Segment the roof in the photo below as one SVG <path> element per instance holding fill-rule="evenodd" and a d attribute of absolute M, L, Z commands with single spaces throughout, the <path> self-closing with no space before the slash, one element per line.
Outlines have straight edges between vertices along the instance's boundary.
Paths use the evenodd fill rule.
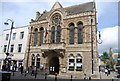
<path fill-rule="evenodd" d="M 89 2 L 87 3 L 81 4 L 69 7 L 65 8 L 65 9 L 67 13 L 67 15 L 71 15 L 80 13 L 89 11 L 93 11 L 94 7 L 94 2 Z"/>
<path fill-rule="evenodd" d="M 53 5 L 52 10 L 54 9 L 58 9 L 57 8 L 65 10 L 65 11 L 67 14 L 68 15 L 72 15 L 82 13 L 82 12 L 93 11 L 94 7 L 95 8 L 94 4 L 96 3 L 94 2 L 90 2 L 82 4 L 72 6 L 64 8 L 62 8 L 61 4 L 58 2 L 57 2 Z M 48 12 L 46 12 L 41 15 L 39 19 L 38 17 L 38 20 L 41 20 L 39 21 L 44 20 L 46 19 L 46 17 L 50 11 Z M 55 6 L 57 5 L 58 7 Z M 60 6 L 58 6 L 58 5 L 59 5 Z"/>

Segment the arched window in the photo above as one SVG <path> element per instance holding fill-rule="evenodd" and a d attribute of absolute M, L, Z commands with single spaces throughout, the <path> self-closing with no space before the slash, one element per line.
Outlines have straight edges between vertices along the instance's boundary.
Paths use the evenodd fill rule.
<path fill-rule="evenodd" d="M 74 70 L 75 66 L 74 68 L 75 64 L 75 60 L 73 54 L 71 54 L 68 58 L 69 61 L 68 68 L 69 71 L 74 71 Z"/>
<path fill-rule="evenodd" d="M 38 33 L 38 29 L 36 28 L 34 32 L 34 45 L 35 47 L 37 43 Z"/>
<path fill-rule="evenodd" d="M 39 68 L 40 68 L 40 56 L 41 55 L 37 54 L 36 59 L 36 67 Z"/>
<path fill-rule="evenodd" d="M 82 57 L 79 53 L 76 57 L 76 71 L 82 71 Z"/>
<path fill-rule="evenodd" d="M 74 24 L 72 23 L 68 26 L 70 27 L 69 36 L 69 44 L 74 44 Z"/>
<path fill-rule="evenodd" d="M 82 32 L 83 28 L 83 24 L 84 23 L 80 22 L 78 24 L 78 44 L 82 44 L 83 42 L 83 30 Z"/>
<path fill-rule="evenodd" d="M 53 26 L 51 30 L 51 43 L 55 43 L 55 27 Z"/>
<path fill-rule="evenodd" d="M 31 66 L 35 66 L 35 56 L 36 55 L 32 54 L 31 59 Z"/>
<path fill-rule="evenodd" d="M 61 27 L 59 26 L 57 26 L 56 37 L 56 43 L 60 43 L 61 35 Z"/>
<path fill-rule="evenodd" d="M 43 27 L 41 28 L 40 29 L 40 40 L 39 44 L 40 46 L 43 42 L 44 31 Z"/>

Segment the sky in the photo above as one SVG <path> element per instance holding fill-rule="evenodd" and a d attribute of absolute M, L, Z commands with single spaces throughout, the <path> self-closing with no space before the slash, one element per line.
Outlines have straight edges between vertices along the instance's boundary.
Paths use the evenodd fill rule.
<path fill-rule="evenodd" d="M 45 10 L 49 11 L 52 7 L 56 1 L 59 1 L 63 7 L 67 7 L 69 6 L 76 5 L 87 2 L 94 1 L 92 0 L 42 0 L 44 1 L 38 0 L 1 0 L 0 3 L 0 36 L 3 32 L 3 30 L 8 29 L 11 27 L 9 26 L 5 26 L 4 23 L 7 19 L 12 19 L 14 21 L 14 25 L 15 27 L 19 27 L 29 25 L 29 23 L 31 19 L 35 19 L 36 12 L 39 11 L 41 14 Z M 101 38 L 103 41 L 104 42 L 100 45 L 98 45 L 99 51 L 99 53 L 102 53 L 104 51 L 108 51 L 110 47 L 111 48 L 116 49 L 118 48 L 118 22 L 118 0 L 94 0 L 96 1 L 97 17 L 97 25 L 98 31 L 101 31 Z"/>

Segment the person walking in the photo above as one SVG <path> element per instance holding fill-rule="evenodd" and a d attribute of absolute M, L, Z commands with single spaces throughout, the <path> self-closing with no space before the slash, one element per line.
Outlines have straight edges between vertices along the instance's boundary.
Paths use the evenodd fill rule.
<path fill-rule="evenodd" d="M 107 68 L 106 70 L 105 68 L 105 74 L 109 73 L 108 72 Z"/>
<path fill-rule="evenodd" d="M 23 74 L 23 66 L 21 66 L 20 71 L 21 69 L 21 74 Z"/>
<path fill-rule="evenodd" d="M 34 66 L 32 66 L 32 69 L 31 76 L 35 75 L 34 74 Z"/>

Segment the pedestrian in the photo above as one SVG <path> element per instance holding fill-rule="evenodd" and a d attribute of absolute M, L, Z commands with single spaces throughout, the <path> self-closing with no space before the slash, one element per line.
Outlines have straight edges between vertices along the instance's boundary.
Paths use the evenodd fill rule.
<path fill-rule="evenodd" d="M 34 73 L 36 79 L 37 77 L 37 67 L 35 66 L 34 69 Z"/>
<path fill-rule="evenodd" d="M 34 66 L 32 66 L 32 68 L 31 77 L 34 73 Z"/>
<path fill-rule="evenodd" d="M 2 67 L 2 71 L 5 71 L 6 66 L 4 64 Z"/>
<path fill-rule="evenodd" d="M 108 72 L 107 68 L 106 70 L 105 68 L 105 74 L 109 73 Z"/>
<path fill-rule="evenodd" d="M 20 71 L 21 69 L 21 74 L 23 74 L 23 66 L 21 66 Z"/>
<path fill-rule="evenodd" d="M 34 74 L 35 76 L 37 72 L 35 71 L 37 71 L 37 67 L 35 65 L 34 70 Z"/>
<path fill-rule="evenodd" d="M 84 74 L 84 79 L 87 79 L 87 77 L 85 73 Z"/>

